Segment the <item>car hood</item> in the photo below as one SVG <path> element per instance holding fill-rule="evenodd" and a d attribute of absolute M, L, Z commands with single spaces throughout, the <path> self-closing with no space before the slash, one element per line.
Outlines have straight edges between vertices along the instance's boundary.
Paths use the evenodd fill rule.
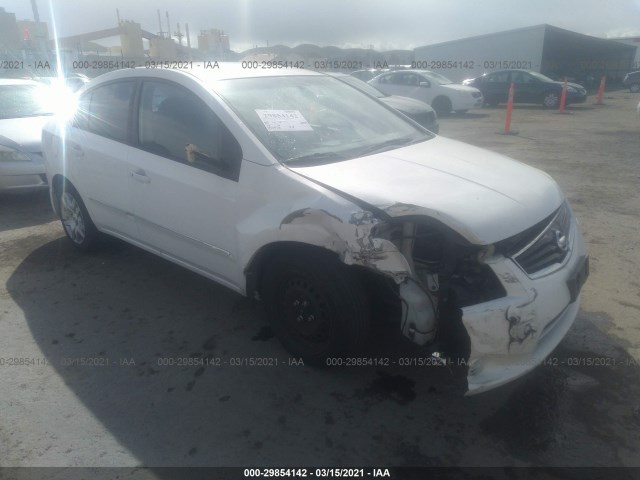
<path fill-rule="evenodd" d="M 42 151 L 41 146 L 41 142 L 42 130 L 44 126 L 53 116 L 37 116 L 35 117 L 30 117 L 6 119 L 0 119 L 0 144 L 26 152 L 33 153 L 38 153 Z"/>
<path fill-rule="evenodd" d="M 382 210 L 392 217 L 411 215 L 426 215 L 445 224 L 474 244 L 490 244 L 521 232 L 547 217 L 562 204 L 563 194 L 553 179 L 546 173 L 504 156 L 443 137 L 437 137 L 427 141 L 382 153 L 336 163 L 309 167 L 296 167 L 290 169 L 307 178 L 361 200 Z"/>
<path fill-rule="evenodd" d="M 380 98 L 381 101 L 389 106 L 406 114 L 410 114 L 411 115 L 429 112 L 434 112 L 433 108 L 426 103 L 412 98 L 400 96 L 392 95 Z"/>

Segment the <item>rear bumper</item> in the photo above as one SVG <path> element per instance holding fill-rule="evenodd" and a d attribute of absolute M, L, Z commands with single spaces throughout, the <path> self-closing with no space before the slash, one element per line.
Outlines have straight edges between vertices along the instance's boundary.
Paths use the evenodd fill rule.
<path fill-rule="evenodd" d="M 573 219 L 571 238 L 571 250 L 560 267 L 551 273 L 537 278 L 531 278 L 511 259 L 500 257 L 489 264 L 507 292 L 506 296 L 499 299 L 463 308 L 462 320 L 471 340 L 471 350 L 468 365 L 468 395 L 480 393 L 503 385 L 527 373 L 543 362 L 565 336 L 573 323 L 579 310 L 579 290 L 588 273 L 588 259 L 583 241 L 577 225 Z"/>

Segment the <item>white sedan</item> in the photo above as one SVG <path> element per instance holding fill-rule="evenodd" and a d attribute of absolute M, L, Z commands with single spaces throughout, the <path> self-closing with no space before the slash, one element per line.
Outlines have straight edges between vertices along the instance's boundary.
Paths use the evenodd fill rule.
<path fill-rule="evenodd" d="M 435 72 L 424 70 L 398 70 L 379 75 L 368 82 L 376 88 L 389 95 L 395 95 L 415 98 L 431 105 L 439 116 L 444 116 L 454 111 L 458 113 L 464 113 L 470 109 L 482 107 L 484 100 L 481 92 L 476 88 L 455 84 L 447 78 Z"/>
<path fill-rule="evenodd" d="M 5 193 L 29 192 L 48 188 L 45 176 L 45 168 L 41 153 L 41 138 L 43 125 L 51 118 L 53 111 L 46 106 L 47 90 L 38 83 L 33 81 L 18 79 L 0 79 L 0 192 Z"/>
<path fill-rule="evenodd" d="M 302 70 L 248 71 L 235 64 L 221 64 L 219 68 L 181 71 L 139 69 L 114 71 L 96 78 L 80 91 L 78 110 L 72 118 L 59 118 L 45 127 L 43 142 L 52 203 L 71 242 L 82 251 L 97 247 L 103 234 L 113 235 L 225 285 L 239 293 L 262 298 L 276 334 L 289 352 L 311 364 L 327 365 L 356 354 L 362 359 L 371 338 L 371 310 L 376 309 L 408 339 L 429 349 L 439 360 L 459 359 L 468 369 L 468 394 L 497 387 L 528 372 L 547 357 L 568 331 L 578 313 L 580 289 L 588 274 L 588 259 L 579 228 L 560 188 L 546 173 L 488 151 L 436 136 L 374 98 L 330 76 Z"/>

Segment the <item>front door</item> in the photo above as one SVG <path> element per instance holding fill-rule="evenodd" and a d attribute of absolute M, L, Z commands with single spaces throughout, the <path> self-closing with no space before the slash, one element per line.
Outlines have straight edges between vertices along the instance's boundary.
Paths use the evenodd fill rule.
<path fill-rule="evenodd" d="M 141 241 L 167 257 L 230 286 L 238 285 L 240 275 L 236 252 L 236 201 L 238 197 L 238 181 L 242 154 L 239 144 L 203 99 L 181 85 L 163 81 L 143 81 L 138 110 L 138 148 L 133 156 L 131 176 L 134 183 L 133 196 Z"/>

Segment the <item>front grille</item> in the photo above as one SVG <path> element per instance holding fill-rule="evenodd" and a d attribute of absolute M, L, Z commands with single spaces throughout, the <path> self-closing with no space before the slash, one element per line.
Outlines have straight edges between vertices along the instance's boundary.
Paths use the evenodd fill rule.
<path fill-rule="evenodd" d="M 566 202 L 559 210 L 551 222 L 536 239 L 522 250 L 514 254 L 512 258 L 527 274 L 534 274 L 554 265 L 562 263 L 569 252 L 570 248 L 570 242 L 571 212 Z"/>

